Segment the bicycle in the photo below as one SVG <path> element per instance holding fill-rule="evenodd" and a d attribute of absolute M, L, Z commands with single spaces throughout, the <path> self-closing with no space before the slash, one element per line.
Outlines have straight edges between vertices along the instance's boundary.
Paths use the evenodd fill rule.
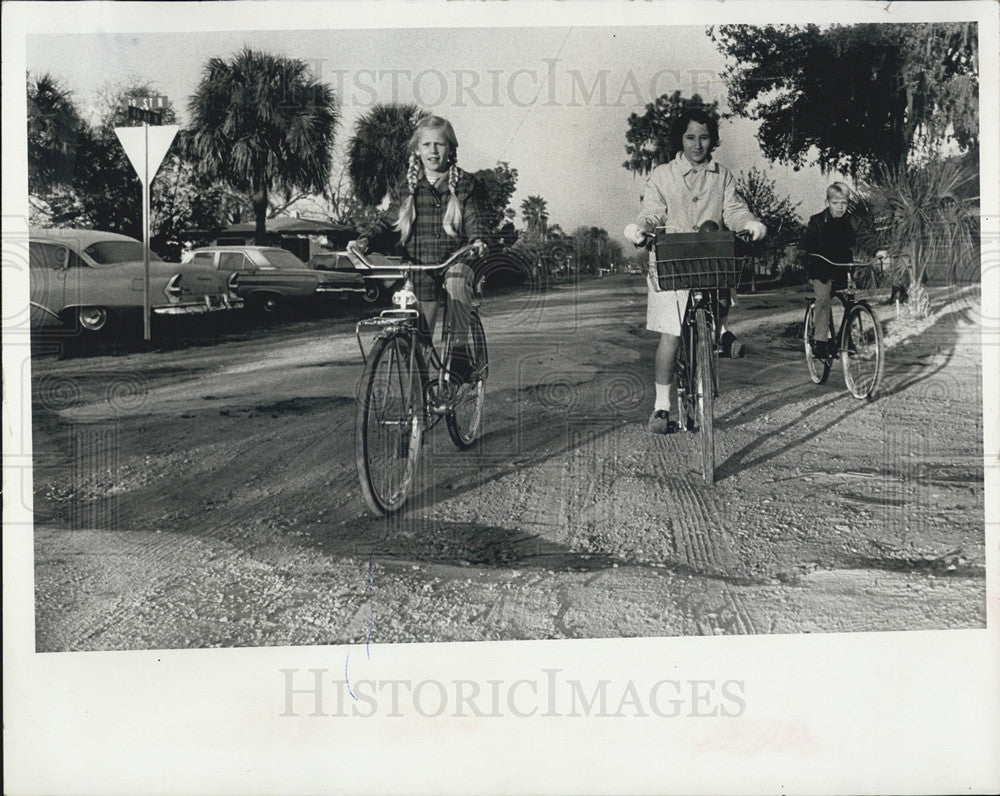
<path fill-rule="evenodd" d="M 688 296 L 681 327 L 681 339 L 674 367 L 683 428 L 690 432 L 700 432 L 703 479 L 713 485 L 715 474 L 714 418 L 714 399 L 719 396 L 718 357 L 721 347 L 721 335 L 716 320 L 720 314 L 720 290 L 737 288 L 746 257 L 747 233 L 700 231 L 696 233 L 667 233 L 664 228 L 657 228 L 655 241 L 656 285 L 660 290 L 688 290 Z"/>
<path fill-rule="evenodd" d="M 486 339 L 476 303 L 472 308 L 469 327 L 473 357 L 472 370 L 466 379 L 460 379 L 452 369 L 455 341 L 446 310 L 440 354 L 433 344 L 432 334 L 416 304 L 410 280 L 392 297 L 396 308 L 382 311 L 378 316 L 359 321 L 355 331 L 365 366 L 359 383 L 355 430 L 355 461 L 362 493 L 369 506 L 378 513 L 390 514 L 403 507 L 413 483 L 424 434 L 445 418 L 451 440 L 460 450 L 472 447 L 482 427 L 488 360 Z M 433 265 L 401 264 L 400 269 L 408 272 L 445 270 L 475 250 L 471 245 L 458 249 L 445 262 Z M 361 332 L 374 331 L 374 342 L 366 353 Z M 365 263 L 364 256 L 352 241 L 347 251 Z"/>
<path fill-rule="evenodd" d="M 821 255 L 809 253 L 832 265 L 847 268 L 847 287 L 833 292 L 842 307 L 839 326 L 833 336 L 835 326 L 833 309 L 835 305 L 831 301 L 830 326 L 831 337 L 827 341 L 827 357 L 817 358 L 814 353 L 815 335 L 815 298 L 808 302 L 803 325 L 803 340 L 806 363 L 812 381 L 819 386 L 827 381 L 833 361 L 840 356 L 847 388 L 856 399 L 871 399 L 876 395 L 884 374 L 884 347 L 881 328 L 870 305 L 864 299 L 856 300 L 857 288 L 854 281 L 854 269 L 875 263 L 836 263 Z"/>

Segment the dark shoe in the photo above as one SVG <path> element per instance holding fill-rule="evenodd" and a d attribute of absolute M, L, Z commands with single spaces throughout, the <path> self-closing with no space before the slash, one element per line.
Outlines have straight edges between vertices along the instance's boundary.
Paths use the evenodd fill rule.
<path fill-rule="evenodd" d="M 660 434 L 672 434 L 678 432 L 678 425 L 676 421 L 671 419 L 667 410 L 657 410 L 652 413 L 648 422 L 648 430 L 653 433 Z"/>
<path fill-rule="evenodd" d="M 812 353 L 814 358 L 823 360 L 829 358 L 829 346 L 827 341 L 814 341 L 812 344 Z"/>
<path fill-rule="evenodd" d="M 474 357 L 471 351 L 467 345 L 457 345 L 453 348 L 450 366 L 450 373 L 454 374 L 457 379 L 463 382 L 467 382 L 475 371 Z"/>
<path fill-rule="evenodd" d="M 721 341 L 722 353 L 724 357 L 735 359 L 741 359 L 745 357 L 747 352 L 747 348 L 732 332 L 728 331 L 723 334 Z"/>

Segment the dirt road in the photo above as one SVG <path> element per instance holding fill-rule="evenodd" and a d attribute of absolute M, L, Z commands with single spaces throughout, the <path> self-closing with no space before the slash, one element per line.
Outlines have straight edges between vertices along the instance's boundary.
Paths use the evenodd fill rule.
<path fill-rule="evenodd" d="M 651 405 L 653 336 L 644 330 L 644 290 L 637 277 L 618 276 L 488 299 L 483 313 L 491 351 L 485 435 L 472 451 L 456 451 L 442 426 L 429 435 L 415 496 L 402 514 L 388 519 L 372 516 L 360 497 L 353 457 L 354 391 L 362 367 L 350 317 L 305 320 L 204 344 L 63 359 L 41 356 L 32 361 L 37 648 L 43 651 L 371 642 L 817 632 L 983 627 L 985 623 L 983 464 L 979 295 L 974 289 L 935 289 L 931 320 L 903 325 L 881 306 L 890 345 L 883 396 L 868 404 L 849 397 L 838 364 L 825 387 L 808 382 L 797 335 L 806 293 L 798 288 L 741 297 L 731 325 L 752 347 L 748 360 L 723 362 L 716 416 L 718 483 L 708 488 L 700 481 L 696 435 L 651 436 L 644 428 Z"/>

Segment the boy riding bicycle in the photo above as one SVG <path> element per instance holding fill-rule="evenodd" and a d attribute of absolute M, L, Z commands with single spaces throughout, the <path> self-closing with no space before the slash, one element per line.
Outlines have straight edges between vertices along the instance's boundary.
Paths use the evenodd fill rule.
<path fill-rule="evenodd" d="M 813 351 L 815 358 L 826 359 L 830 354 L 829 345 L 832 293 L 847 286 L 845 270 L 829 263 L 853 263 L 853 250 L 857 237 L 856 223 L 848 208 L 850 195 L 850 188 L 844 182 L 834 182 L 826 190 L 826 209 L 810 217 L 800 245 L 806 260 L 806 272 L 815 297 L 815 340 Z"/>

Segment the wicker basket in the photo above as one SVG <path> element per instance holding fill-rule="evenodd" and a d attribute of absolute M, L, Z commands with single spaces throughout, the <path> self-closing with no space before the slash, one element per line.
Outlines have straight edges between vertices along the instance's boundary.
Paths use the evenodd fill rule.
<path fill-rule="evenodd" d="M 716 289 L 737 287 L 744 262 L 743 243 L 730 232 L 667 233 L 659 227 L 656 233 L 655 252 L 656 278 L 652 281 L 658 291 L 671 291 L 693 289 Z"/>

